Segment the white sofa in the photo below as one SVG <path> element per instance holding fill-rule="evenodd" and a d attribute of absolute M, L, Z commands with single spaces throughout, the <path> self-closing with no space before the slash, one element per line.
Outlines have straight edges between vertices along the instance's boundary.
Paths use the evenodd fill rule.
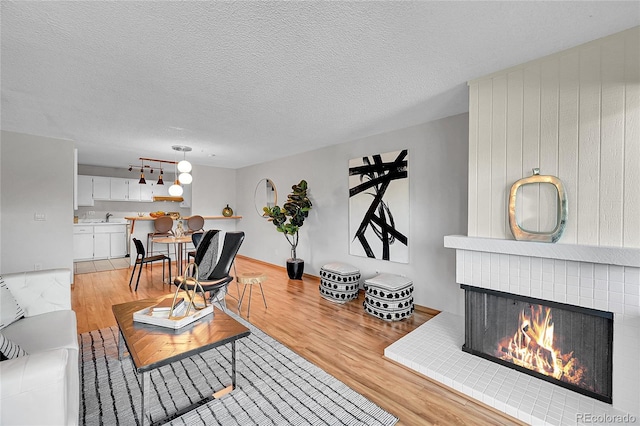
<path fill-rule="evenodd" d="M 0 425 L 77 425 L 79 417 L 79 351 L 76 316 L 71 307 L 71 271 L 67 269 L 50 270 L 1 275 L 16 301 L 24 310 L 26 316 L 2 329 L 0 333 L 26 351 L 28 355 L 0 362 Z"/>

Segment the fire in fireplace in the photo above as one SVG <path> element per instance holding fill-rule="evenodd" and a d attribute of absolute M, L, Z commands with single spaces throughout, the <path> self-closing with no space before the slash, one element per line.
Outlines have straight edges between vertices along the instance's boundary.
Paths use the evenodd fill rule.
<path fill-rule="evenodd" d="M 463 350 L 611 404 L 612 384 L 612 361 L 613 317 L 611 313 L 470 286 L 461 285 L 465 292 L 465 342 Z"/>

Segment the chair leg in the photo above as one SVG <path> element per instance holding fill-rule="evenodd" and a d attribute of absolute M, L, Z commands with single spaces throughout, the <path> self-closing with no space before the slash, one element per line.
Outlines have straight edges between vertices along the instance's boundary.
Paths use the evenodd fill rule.
<path fill-rule="evenodd" d="M 164 286 L 165 280 L 164 282 L 165 278 L 165 265 L 166 259 L 163 259 L 162 268 L 163 268 L 162 272 L 162 276 L 163 284 Z"/>
<path fill-rule="evenodd" d="M 130 287 L 131 287 L 132 281 L 134 275 L 136 270 L 137 263 L 138 262 L 134 263 L 134 265 L 130 279 L 129 286 Z"/>
<path fill-rule="evenodd" d="M 135 291 L 137 291 L 139 283 L 141 273 L 142 269 L 142 264 L 141 262 L 140 267 L 138 270 L 138 275 L 136 284 L 134 292 Z"/>
<path fill-rule="evenodd" d="M 171 259 L 172 258 L 168 257 L 168 285 L 171 286 L 172 282 L 171 264 Z"/>

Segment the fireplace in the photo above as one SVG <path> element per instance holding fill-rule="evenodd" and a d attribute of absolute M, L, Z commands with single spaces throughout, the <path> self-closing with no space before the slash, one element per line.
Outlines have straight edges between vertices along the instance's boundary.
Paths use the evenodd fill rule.
<path fill-rule="evenodd" d="M 608 403 L 612 403 L 612 363 L 613 313 L 466 285 L 460 285 L 465 291 L 465 341 L 463 350 L 566 388 Z"/>

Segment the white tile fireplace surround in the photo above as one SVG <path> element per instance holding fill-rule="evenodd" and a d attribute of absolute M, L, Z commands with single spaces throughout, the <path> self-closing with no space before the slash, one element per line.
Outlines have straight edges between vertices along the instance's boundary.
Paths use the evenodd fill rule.
<path fill-rule="evenodd" d="M 528 423 L 557 425 L 576 424 L 581 425 L 625 423 L 640 424 L 640 249 L 553 244 L 458 236 L 446 236 L 445 247 L 456 249 L 456 279 L 458 283 L 611 312 L 614 316 L 613 359 L 613 406 L 462 351 L 461 347 L 464 342 L 464 317 L 443 312 L 385 350 L 385 356 L 488 405 Z"/>

